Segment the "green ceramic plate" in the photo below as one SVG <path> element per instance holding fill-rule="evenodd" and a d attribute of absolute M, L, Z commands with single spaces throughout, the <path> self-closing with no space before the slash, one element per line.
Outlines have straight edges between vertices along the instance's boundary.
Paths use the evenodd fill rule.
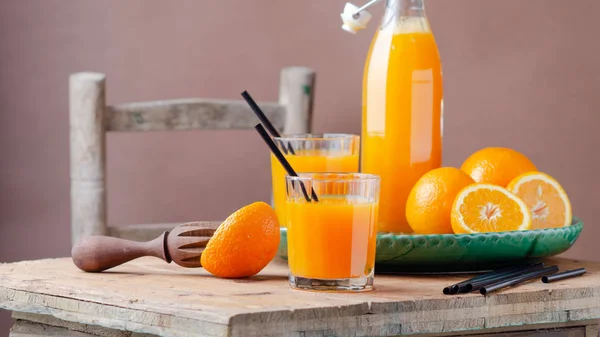
<path fill-rule="evenodd" d="M 554 256 L 564 252 L 574 244 L 583 229 L 583 222 L 574 216 L 572 226 L 552 229 L 474 234 L 412 235 L 378 234 L 377 241 L 376 266 L 376 272 L 410 273 L 469 272 L 486 271 L 519 261 L 539 259 Z M 281 228 L 281 240 L 278 254 L 282 259 L 287 259 L 287 228 Z"/>

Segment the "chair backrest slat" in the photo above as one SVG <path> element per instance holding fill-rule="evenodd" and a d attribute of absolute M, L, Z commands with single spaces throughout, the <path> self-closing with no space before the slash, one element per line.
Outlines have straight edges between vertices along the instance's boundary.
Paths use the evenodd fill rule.
<path fill-rule="evenodd" d="M 106 75 L 101 73 L 82 72 L 71 74 L 69 82 L 71 196 L 71 229 L 72 243 L 78 242 L 81 238 L 91 235 L 108 235 L 138 240 L 145 240 L 154 235 L 175 226 L 175 224 L 166 224 L 151 226 L 130 226 L 126 228 L 117 228 L 107 225 L 106 183 L 106 157 L 105 134 L 109 131 L 146 131 L 200 129 L 204 130 L 251 129 L 260 121 L 244 100 L 194 99 L 166 100 L 109 105 L 106 104 Z M 310 133 L 312 121 L 315 75 L 312 69 L 305 67 L 286 67 L 281 70 L 278 102 L 257 102 L 277 130 L 284 135 L 302 133 Z"/>
<path fill-rule="evenodd" d="M 181 100 L 170 100 L 134 103 L 130 103 L 119 105 L 108 106 L 105 117 L 106 131 L 147 131 L 196 129 L 209 130 L 232 129 L 252 129 L 259 120 L 244 100 L 190 99 L 183 99 Z M 281 104 L 269 102 L 258 102 L 259 106 L 279 131 L 283 130 L 285 120 L 286 108 Z"/>

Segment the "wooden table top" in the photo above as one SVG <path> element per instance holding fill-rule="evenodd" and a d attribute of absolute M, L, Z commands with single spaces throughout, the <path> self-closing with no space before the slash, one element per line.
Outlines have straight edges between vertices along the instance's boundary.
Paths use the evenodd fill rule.
<path fill-rule="evenodd" d="M 588 268 L 587 275 L 547 285 L 538 280 L 486 296 L 475 294 L 446 296 L 442 294 L 443 287 L 464 280 L 468 276 L 393 276 L 375 275 L 375 291 L 359 293 L 319 293 L 294 290 L 288 287 L 286 266 L 280 262 L 273 262 L 259 274 L 249 279 L 229 280 L 215 278 L 201 269 L 187 269 L 152 258 L 142 258 L 102 273 L 86 273 L 77 269 L 69 258 L 63 258 L 0 264 L 0 307 L 9 310 L 49 315 L 63 320 L 162 336 L 203 336 L 336 335 L 385 336 L 405 334 L 449 333 L 498 328 L 517 325 L 595 320 L 600 318 L 600 264 L 557 259 L 545 263 L 558 263 L 561 269 Z"/>

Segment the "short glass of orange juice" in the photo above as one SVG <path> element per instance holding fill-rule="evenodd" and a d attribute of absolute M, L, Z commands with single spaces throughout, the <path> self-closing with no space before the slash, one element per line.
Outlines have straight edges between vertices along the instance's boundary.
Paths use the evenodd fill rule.
<path fill-rule="evenodd" d="M 275 137 L 274 141 L 296 172 L 320 172 L 351 173 L 358 172 L 359 164 L 360 135 L 329 133 L 327 134 L 303 134 L 280 137 Z M 285 177 L 287 173 L 275 156 L 271 153 L 271 163 L 273 194 L 273 206 L 282 227 L 287 227 L 286 208 L 286 182 Z"/>
<path fill-rule="evenodd" d="M 289 280 L 292 288 L 308 290 L 341 291 L 368 291 L 373 287 L 380 186 L 380 179 L 377 175 L 354 173 L 299 173 L 298 177 L 286 176 L 288 225 L 287 229 Z M 312 190 L 317 195 L 318 201 L 310 197 Z"/>

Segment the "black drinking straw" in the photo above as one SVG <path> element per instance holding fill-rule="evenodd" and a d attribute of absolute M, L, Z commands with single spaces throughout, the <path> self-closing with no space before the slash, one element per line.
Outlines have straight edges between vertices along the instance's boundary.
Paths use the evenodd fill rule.
<path fill-rule="evenodd" d="M 472 283 L 478 281 L 488 280 L 494 278 L 501 277 L 501 276 L 515 271 L 522 270 L 529 268 L 535 265 L 542 265 L 544 264 L 539 262 L 534 264 L 530 263 L 513 266 L 506 267 L 489 272 L 472 278 L 449 286 L 444 288 L 443 291 L 444 294 L 449 295 L 460 293 L 470 292 L 472 288 Z"/>
<path fill-rule="evenodd" d="M 443 294 L 450 295 L 458 293 L 460 289 L 468 284 L 473 281 L 479 280 L 490 277 L 490 274 L 495 274 L 498 272 L 496 271 L 491 271 L 493 272 L 486 273 L 458 283 L 443 288 Z"/>
<path fill-rule="evenodd" d="M 486 277 L 482 277 L 481 279 L 473 280 L 459 286 L 458 293 L 468 293 L 473 291 L 478 290 L 485 285 L 489 284 L 505 279 L 516 276 L 520 274 L 540 269 L 544 267 L 544 264 L 541 262 L 536 262 L 538 263 L 522 265 L 510 267 L 491 273 Z"/>
<path fill-rule="evenodd" d="M 504 272 L 511 271 L 515 269 L 522 268 L 522 266 L 513 266 L 491 271 L 466 280 L 446 287 L 443 289 L 443 293 L 447 295 L 455 294 L 459 292 L 466 287 L 470 283 L 475 281 L 489 278 Z"/>
<path fill-rule="evenodd" d="M 485 295 L 494 291 L 511 286 L 519 284 L 541 276 L 555 274 L 558 270 L 558 266 L 553 266 L 542 269 L 517 276 L 509 279 L 485 286 L 480 289 L 480 294 Z"/>
<path fill-rule="evenodd" d="M 548 283 L 565 279 L 582 275 L 586 273 L 586 268 L 579 268 L 581 269 L 571 270 L 547 276 L 543 276 L 542 278 L 542 282 L 544 283 Z"/>
<path fill-rule="evenodd" d="M 255 128 L 276 157 L 289 175 L 291 176 L 298 177 L 297 173 L 296 173 L 274 142 L 269 136 L 264 128 L 261 124 L 256 124 Z M 304 196 L 309 203 L 311 198 L 308 194 L 305 187 L 303 182 L 299 181 Z M 311 189 L 312 200 L 317 202 L 319 201 L 314 189 Z"/>
<path fill-rule="evenodd" d="M 247 91 L 246 90 L 241 93 L 242 97 L 243 97 L 254 112 L 261 122 L 266 128 L 268 130 L 272 137 L 282 137 L 272 124 Z M 288 144 L 287 149 L 285 144 L 281 141 L 282 148 L 285 153 L 289 152 L 294 155 L 295 153 L 291 145 L 292 144 Z"/>
<path fill-rule="evenodd" d="M 470 292 L 479 290 L 485 287 L 517 277 L 524 275 L 529 273 L 538 271 L 544 267 L 543 263 L 539 263 L 527 267 L 509 272 L 507 272 L 497 276 L 472 282 L 467 286 L 464 292 Z"/>

